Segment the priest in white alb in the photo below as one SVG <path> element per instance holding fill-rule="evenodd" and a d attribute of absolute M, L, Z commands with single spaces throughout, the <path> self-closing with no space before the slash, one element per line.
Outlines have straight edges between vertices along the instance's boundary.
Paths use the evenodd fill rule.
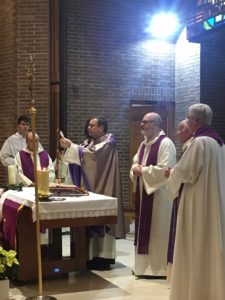
<path fill-rule="evenodd" d="M 172 206 L 167 197 L 166 182 L 164 175 L 164 169 L 167 167 L 173 167 L 176 162 L 176 150 L 174 144 L 165 134 L 161 128 L 162 124 L 162 118 L 156 113 L 152 112 L 145 115 L 141 123 L 141 132 L 144 136 L 144 140 L 141 144 L 136 154 L 133 159 L 133 163 L 130 172 L 131 179 L 134 185 L 134 189 L 136 193 L 135 198 L 135 264 L 133 270 L 135 276 L 149 278 L 166 276 L 167 266 L 167 251 L 169 236 L 169 232 Z"/>
<path fill-rule="evenodd" d="M 200 103 L 189 107 L 188 111 L 187 122 L 190 129 L 193 134 L 193 139 L 177 164 L 171 171 L 168 181 L 168 187 L 172 200 L 177 195 L 181 184 L 183 184 L 178 210 L 176 234 L 171 281 L 171 287 L 170 300 L 225 300 L 225 185 L 224 181 L 225 177 L 225 149 L 224 142 L 211 126 L 212 118 L 212 110 L 208 105 Z"/>

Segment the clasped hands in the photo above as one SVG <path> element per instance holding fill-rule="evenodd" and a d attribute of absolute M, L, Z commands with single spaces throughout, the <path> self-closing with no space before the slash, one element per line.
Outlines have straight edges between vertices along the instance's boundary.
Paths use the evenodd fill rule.
<path fill-rule="evenodd" d="M 133 172 L 133 174 L 138 177 L 142 176 L 142 166 L 138 164 L 134 167 Z M 167 178 L 169 178 L 172 168 L 168 167 L 164 169 L 164 176 Z"/>
<path fill-rule="evenodd" d="M 133 168 L 133 174 L 138 177 L 142 175 L 142 166 L 138 164 Z"/>
<path fill-rule="evenodd" d="M 169 178 L 172 168 L 168 167 L 166 168 L 165 168 L 164 172 L 164 176 L 167 178 Z"/>

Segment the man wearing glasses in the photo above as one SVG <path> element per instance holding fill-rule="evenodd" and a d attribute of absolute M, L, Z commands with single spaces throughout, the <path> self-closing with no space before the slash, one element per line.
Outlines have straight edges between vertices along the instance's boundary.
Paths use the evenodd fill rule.
<path fill-rule="evenodd" d="M 164 169 L 167 167 L 173 167 L 176 162 L 176 150 L 173 143 L 165 134 L 161 127 L 162 121 L 161 117 L 156 113 L 152 112 L 145 115 L 141 123 L 141 132 L 144 137 L 144 141 L 141 144 L 136 154 L 133 159 L 133 163 L 130 172 L 130 176 L 134 186 L 135 196 L 135 263 L 133 271 L 134 275 L 141 278 L 154 278 L 166 276 L 167 262 L 167 251 L 171 213 L 171 204 L 167 198 L 166 184 L 166 180 L 164 176 Z"/>
<path fill-rule="evenodd" d="M 109 228 L 107 227 L 105 232 L 100 232 L 89 240 L 89 260 L 88 267 L 92 269 L 101 269 L 99 270 L 109 269 L 111 263 L 115 263 L 115 238 L 125 238 L 123 206 L 121 195 L 120 181 L 118 155 L 115 142 L 114 135 L 107 133 L 108 125 L 104 117 L 96 117 L 89 120 L 89 122 L 86 127 L 89 140 L 89 144 L 79 145 L 72 143 L 69 139 L 61 138 L 60 142 L 62 147 L 67 148 L 63 160 L 71 164 L 75 164 L 81 167 L 82 185 L 88 190 L 96 193 L 118 198 L 118 222 L 115 228 Z M 101 254 L 101 258 L 91 250 L 97 248 Z M 72 177 L 74 182 L 78 180 L 75 176 L 75 171 Z M 105 250 L 103 246 L 106 246 L 106 254 Z M 97 228 L 98 232 L 101 228 Z"/>

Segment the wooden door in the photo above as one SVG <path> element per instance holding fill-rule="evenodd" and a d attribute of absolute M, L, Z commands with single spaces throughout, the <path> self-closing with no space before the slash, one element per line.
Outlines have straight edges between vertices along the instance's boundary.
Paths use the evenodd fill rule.
<path fill-rule="evenodd" d="M 143 140 L 143 137 L 140 132 L 141 129 L 140 126 L 141 121 L 146 113 L 152 112 L 156 112 L 161 116 L 163 121 L 162 128 L 165 132 L 167 136 L 174 140 L 174 102 L 166 102 L 158 101 L 160 102 L 152 101 L 148 102 L 132 101 L 130 105 L 130 164 L 132 164 L 133 157 L 137 151 L 140 144 Z M 132 192 L 132 185 L 131 187 L 130 208 L 133 209 L 134 207 L 134 196 Z"/>

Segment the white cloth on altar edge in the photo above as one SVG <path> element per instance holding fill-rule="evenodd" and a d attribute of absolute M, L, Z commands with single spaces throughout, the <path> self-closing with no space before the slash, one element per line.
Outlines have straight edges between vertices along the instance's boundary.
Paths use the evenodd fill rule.
<path fill-rule="evenodd" d="M 59 219 L 68 218 L 74 218 L 106 216 L 117 216 L 117 199 L 112 197 L 107 196 L 93 193 L 90 192 L 89 195 L 80 196 L 76 197 L 62 197 L 66 199 L 63 201 L 39 202 L 39 206 L 40 218 L 42 220 Z M 32 209 L 32 213 L 33 221 L 36 219 L 35 210 L 36 205 L 35 200 L 35 191 L 34 187 L 24 187 L 22 192 L 17 191 L 9 190 L 3 193 L 0 199 L 0 217 L 4 200 L 8 198 L 11 200 L 29 207 Z"/>

